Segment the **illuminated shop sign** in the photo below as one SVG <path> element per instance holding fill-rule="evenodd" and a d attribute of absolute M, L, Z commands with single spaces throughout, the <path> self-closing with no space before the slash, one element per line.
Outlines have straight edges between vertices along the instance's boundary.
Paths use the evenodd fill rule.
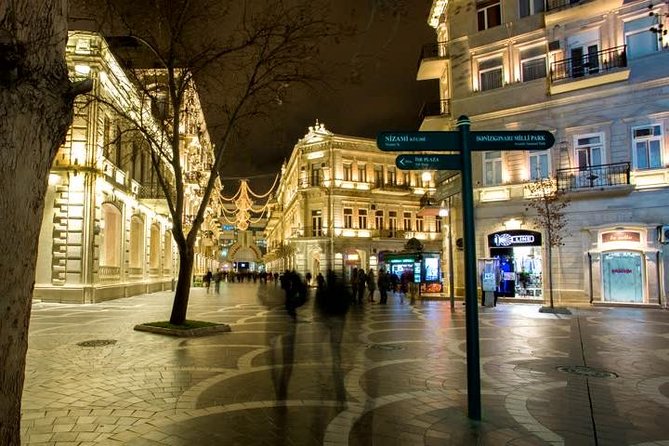
<path fill-rule="evenodd" d="M 542 242 L 541 233 L 533 231 L 521 230 L 509 230 L 507 231 L 503 231 L 491 234 L 488 237 L 488 243 L 491 248 L 500 248 L 522 246 L 541 246 Z"/>
<path fill-rule="evenodd" d="M 616 231 L 610 232 L 602 233 L 602 243 L 621 242 L 630 242 L 639 243 L 641 240 L 641 236 L 640 232 L 634 231 Z"/>

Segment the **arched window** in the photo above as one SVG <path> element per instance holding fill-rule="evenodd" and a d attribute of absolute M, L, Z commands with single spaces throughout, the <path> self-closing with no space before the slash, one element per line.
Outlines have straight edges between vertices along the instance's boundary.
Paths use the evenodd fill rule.
<path fill-rule="evenodd" d="M 131 218 L 130 232 L 129 267 L 132 268 L 141 268 L 143 265 L 143 253 L 144 227 L 142 219 L 136 215 Z"/>
<path fill-rule="evenodd" d="M 101 218 L 100 245 L 100 258 L 99 262 L 101 266 L 119 267 L 121 258 L 121 214 L 118 208 L 112 204 L 108 203 L 103 203 L 101 209 L 102 213 Z"/>
<path fill-rule="evenodd" d="M 163 250 L 163 270 L 171 270 L 172 264 L 172 235 L 170 231 L 166 231 L 164 235 Z"/>
<path fill-rule="evenodd" d="M 150 234 L 150 269 L 156 269 L 160 267 L 160 228 L 158 224 L 154 223 L 151 227 Z"/>

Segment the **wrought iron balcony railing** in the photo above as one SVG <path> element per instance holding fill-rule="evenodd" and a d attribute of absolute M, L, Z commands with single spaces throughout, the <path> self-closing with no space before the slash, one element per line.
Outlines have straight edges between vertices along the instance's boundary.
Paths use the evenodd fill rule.
<path fill-rule="evenodd" d="M 445 116 L 450 115 L 450 99 L 442 99 L 438 101 L 427 102 L 423 104 L 419 113 L 419 116 L 421 120 L 429 116 Z"/>
<path fill-rule="evenodd" d="M 551 63 L 550 75 L 553 82 L 565 79 L 575 79 L 600 74 L 620 68 L 627 67 L 626 45 L 620 46 L 586 54 L 579 57 L 574 57 L 557 61 Z"/>
<path fill-rule="evenodd" d="M 417 66 L 420 67 L 422 60 L 430 58 L 444 58 L 448 57 L 447 55 L 448 47 L 447 42 L 440 42 L 436 43 L 431 43 L 422 45 L 420 56 L 417 63 Z"/>
<path fill-rule="evenodd" d="M 556 171 L 558 185 L 558 189 L 567 191 L 580 190 L 591 188 L 598 188 L 625 185 L 630 185 L 630 163 L 626 162 L 615 163 L 602 165 L 560 169 Z"/>

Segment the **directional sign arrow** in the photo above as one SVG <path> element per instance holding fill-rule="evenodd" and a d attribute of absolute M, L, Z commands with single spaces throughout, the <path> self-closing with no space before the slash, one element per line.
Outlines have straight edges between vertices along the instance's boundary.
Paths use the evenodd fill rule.
<path fill-rule="evenodd" d="M 547 131 L 472 131 L 470 134 L 470 144 L 471 150 L 479 151 L 492 150 L 544 150 L 552 147 L 555 143 L 555 139 L 552 133 Z"/>
<path fill-rule="evenodd" d="M 396 165 L 399 169 L 408 170 L 460 170 L 462 165 L 461 159 L 460 155 L 423 155 L 403 154 L 396 157 Z"/>
<path fill-rule="evenodd" d="M 380 132 L 377 137 L 377 145 L 380 150 L 385 151 L 449 151 L 459 150 L 460 145 L 459 132 L 455 131 L 426 131 L 424 132 Z"/>

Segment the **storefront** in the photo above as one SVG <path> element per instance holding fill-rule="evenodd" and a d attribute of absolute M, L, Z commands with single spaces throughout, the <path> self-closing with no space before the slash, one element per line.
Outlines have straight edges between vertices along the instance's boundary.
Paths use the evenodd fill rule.
<path fill-rule="evenodd" d="M 597 248 L 592 250 L 588 253 L 591 275 L 591 303 L 649 304 L 660 303 L 660 286 L 659 249 L 648 248 L 647 237 L 648 232 L 645 228 L 597 229 Z"/>
<path fill-rule="evenodd" d="M 420 288 L 421 292 L 434 293 L 439 293 L 443 289 L 441 277 L 440 258 L 440 254 L 433 252 L 410 252 L 408 253 L 383 253 L 379 256 L 380 266 L 384 267 L 390 274 L 394 274 L 400 279 L 407 274 L 412 277 L 414 283 L 420 283 Z"/>
<path fill-rule="evenodd" d="M 543 295 L 542 252 L 542 237 L 540 232 L 518 229 L 496 232 L 488 235 L 488 244 L 490 252 L 490 257 L 499 259 L 499 282 L 496 293 L 498 297 L 536 298 L 541 299 Z"/>

